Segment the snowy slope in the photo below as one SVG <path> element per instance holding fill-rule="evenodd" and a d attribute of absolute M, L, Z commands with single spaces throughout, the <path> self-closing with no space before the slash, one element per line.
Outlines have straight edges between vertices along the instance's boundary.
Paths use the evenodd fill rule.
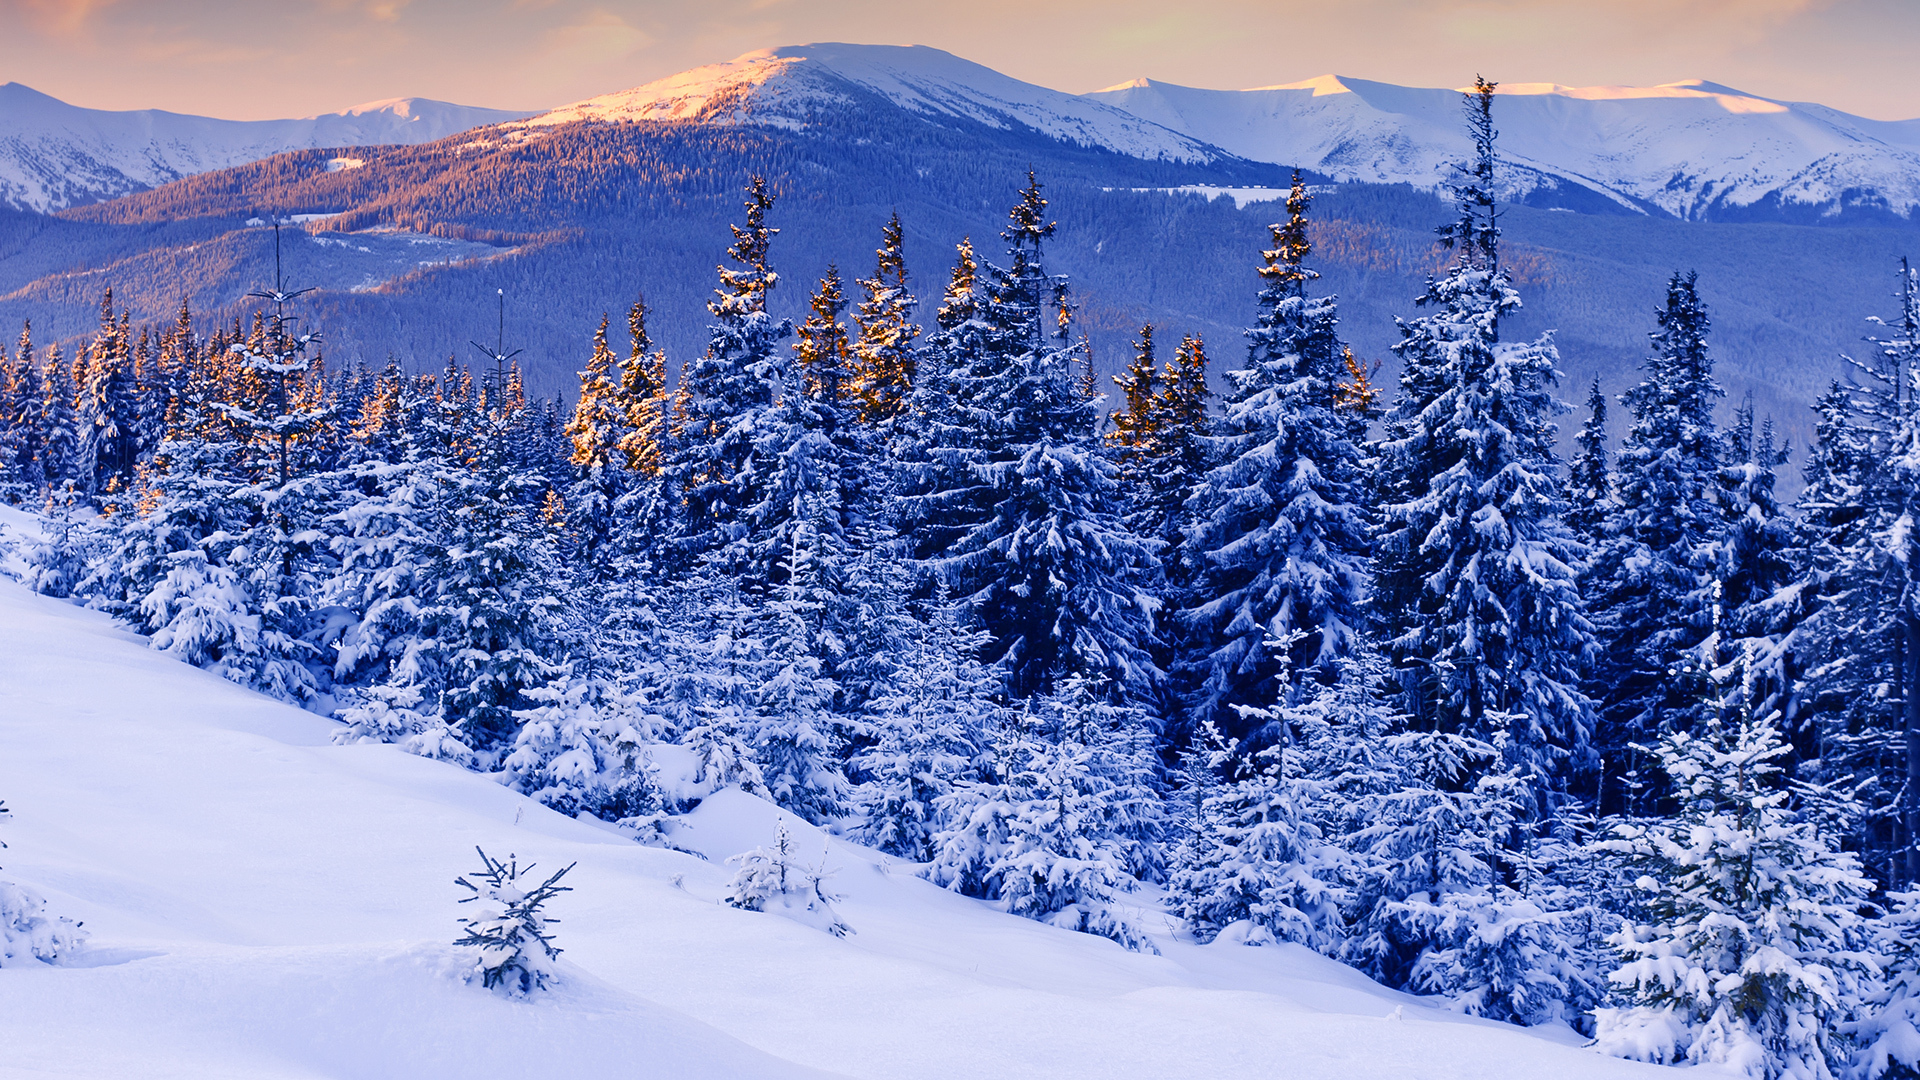
<path fill-rule="evenodd" d="M 298 120 L 232 121 L 153 110 L 107 111 L 76 107 L 17 83 L 0 84 L 0 204 L 42 212 L 101 200 L 159 185 L 190 175 L 254 161 L 288 150 L 428 142 L 477 126 L 514 119 L 528 114 L 456 105 L 419 98 L 390 99 Z"/>
<path fill-rule="evenodd" d="M 1161 936 L 1161 957 L 1126 953 L 1110 942 L 1007 916 L 924 883 L 903 865 L 824 836 L 763 802 L 734 792 L 711 797 L 675 836 L 712 859 L 639 846 L 597 825 L 566 819 L 479 776 L 382 746 L 332 747 L 329 722 L 266 700 L 154 653 L 101 618 L 0 581 L 0 793 L 11 809 L 0 876 L 33 886 L 95 935 L 81 966 L 0 969 L 0 1077 L 380 1078 L 623 1077 L 1102 1078 L 1276 1078 L 1305 1080 L 1658 1077 L 1653 1068 L 1603 1058 L 1560 1039 L 1436 1011 L 1302 950 L 1189 945 Z M 556 867 L 577 861 L 572 892 L 556 900 L 564 984 L 535 1003 L 510 1003 L 454 979 L 455 875 L 474 868 L 473 844 Z M 801 853 L 824 852 L 854 936 L 842 940 L 776 915 L 738 911 L 715 903 L 728 876 L 724 855 L 768 842 L 783 819 Z"/>
<path fill-rule="evenodd" d="M 534 128 L 586 119 L 604 121 L 666 119 L 802 127 L 819 111 L 860 106 L 871 94 L 924 117 L 961 119 L 1001 130 L 1030 129 L 1052 138 L 1152 160 L 1207 162 L 1225 157 L 1219 150 L 1102 102 L 1026 83 L 931 47 L 823 43 L 753 51 L 728 62 L 700 67 L 635 88 L 563 106 L 525 123 Z"/>
<path fill-rule="evenodd" d="M 1831 212 L 1846 204 L 1879 202 L 1903 214 L 1920 204 L 1920 121 L 1872 121 L 1818 105 L 1769 100 L 1701 80 L 1651 87 L 1568 87 L 1555 84 L 1501 85 L 1495 111 L 1502 158 L 1521 168 L 1513 179 L 1519 193 L 1557 178 L 1617 201 L 1692 219 L 1777 201 Z M 1254 160 L 1296 165 L 1340 179 L 1434 187 L 1448 180 L 1450 164 L 1466 156 L 1458 90 L 1412 88 L 1331 75 L 1292 84 L 1238 91 L 1196 89 L 1142 79 L 1086 96 Z"/>

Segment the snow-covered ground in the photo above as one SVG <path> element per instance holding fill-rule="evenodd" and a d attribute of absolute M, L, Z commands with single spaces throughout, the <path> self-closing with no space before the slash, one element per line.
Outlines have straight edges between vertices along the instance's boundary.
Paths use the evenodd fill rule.
<path fill-rule="evenodd" d="M 565 818 L 478 775 L 382 746 L 332 746 L 330 721 L 281 705 L 157 654 L 101 617 L 0 580 L 0 793 L 13 815 L 0 825 L 0 876 L 43 892 L 55 913 L 85 920 L 92 944 L 73 966 L 15 965 L 0 971 L 0 1078 L 562 1077 L 1165 1078 L 1592 1078 L 1657 1074 L 1580 1048 L 1571 1032 L 1536 1033 L 1441 1012 L 1298 948 L 1197 947 L 1160 934 L 1161 957 L 1129 953 L 1108 941 L 1016 919 L 918 880 L 912 867 L 831 838 L 751 796 L 722 792 L 685 820 L 674 840 L 709 857 L 640 846 L 605 826 Z M 555 903 L 563 980 L 556 993 L 513 1003 L 458 979 L 456 876 L 479 868 L 474 845 L 551 869 L 578 862 Z M 773 914 L 739 911 L 716 902 L 730 875 L 725 856 L 769 842 L 783 820 L 802 858 L 835 867 L 836 909 L 856 933 L 843 939 Z"/>

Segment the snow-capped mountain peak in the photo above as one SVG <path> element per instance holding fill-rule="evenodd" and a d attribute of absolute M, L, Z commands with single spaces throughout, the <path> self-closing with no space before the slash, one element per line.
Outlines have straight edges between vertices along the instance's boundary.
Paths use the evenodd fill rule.
<path fill-rule="evenodd" d="M 1500 84 L 1495 112 L 1510 196 L 1525 198 L 1544 189 L 1583 189 L 1619 206 L 1689 218 L 1797 212 L 1828 214 L 1863 203 L 1905 214 L 1920 204 L 1920 121 L 1888 122 L 1865 119 L 1822 106 L 1770 99 L 1699 78 L 1647 87 L 1612 85 L 1576 87 L 1553 83 Z M 1204 90 L 1144 79 L 1087 95 L 1245 158 L 1302 167 L 1340 179 L 1438 187 L 1466 150 L 1460 115 L 1461 89 L 1413 88 L 1335 74 L 1241 91 Z"/>
<path fill-rule="evenodd" d="M 81 108 L 20 84 L 0 84 L 0 204 L 43 212 L 99 201 L 173 181 L 185 176 L 240 164 L 296 149 L 430 142 L 472 127 L 523 117 L 527 113 L 462 106 L 423 98 L 401 98 L 370 102 L 337 112 L 286 120 L 234 121 L 157 110 L 113 111 Z"/>
<path fill-rule="evenodd" d="M 526 129 L 585 120 L 692 120 L 801 128 L 823 111 L 854 107 L 875 97 L 925 117 L 972 122 L 999 130 L 1026 128 L 1057 139 L 1150 159 L 1208 162 L 1224 156 L 1217 149 L 1091 97 L 1073 95 L 1024 82 L 931 47 L 818 43 L 753 51 L 726 62 L 696 68 L 634 88 L 570 104 L 524 122 Z"/>

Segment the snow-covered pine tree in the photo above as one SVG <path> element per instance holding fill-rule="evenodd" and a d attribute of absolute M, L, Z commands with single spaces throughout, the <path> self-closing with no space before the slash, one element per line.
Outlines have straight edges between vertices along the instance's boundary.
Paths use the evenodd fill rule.
<path fill-rule="evenodd" d="M 511 997 L 524 997 L 546 988 L 556 977 L 554 962 L 563 951 L 554 945 L 552 927 L 560 921 L 546 914 L 543 907 L 559 894 L 573 890 L 558 883 L 576 864 L 569 864 L 535 885 L 528 877 L 535 866 L 520 867 L 514 854 L 504 861 L 495 860 L 476 846 L 484 865 L 481 871 L 454 879 L 455 883 L 473 893 L 458 902 L 478 904 L 473 914 L 458 919 L 465 931 L 453 944 L 474 951 L 473 975 L 479 976 L 487 989 L 496 989 Z"/>
<path fill-rule="evenodd" d="M 1818 601 L 1804 556 L 1808 545 L 1798 522 L 1782 509 L 1775 494 L 1776 468 L 1788 460 L 1787 447 L 1778 445 L 1771 420 L 1756 425 L 1750 394 L 1727 433 L 1726 459 L 1718 478 L 1729 523 L 1711 546 L 1711 571 L 1720 591 L 1722 641 L 1728 649 L 1748 658 L 1754 711 L 1762 715 L 1776 714 L 1784 736 L 1822 755 L 1821 737 L 1803 698 L 1806 655 L 1814 650 L 1801 629 L 1807 624 Z"/>
<path fill-rule="evenodd" d="M 1610 940 L 1620 955 L 1611 979 L 1629 1004 L 1597 1010 L 1599 1049 L 1619 1056 L 1664 1063 L 1717 1064 L 1755 1080 L 1828 1080 L 1849 1064 L 1850 1048 L 1838 1025 L 1856 1010 L 1873 962 L 1855 947 L 1860 907 L 1871 888 L 1853 855 L 1838 850 L 1813 819 L 1798 810 L 1778 762 L 1791 750 L 1781 739 L 1776 714 L 1755 714 L 1751 644 L 1722 668 L 1717 626 L 1697 653 L 1714 701 L 1694 731 L 1670 731 L 1656 750 L 1680 810 L 1675 818 L 1620 824 L 1600 847 L 1628 859 L 1636 870 L 1648 921 L 1624 925 Z"/>
<path fill-rule="evenodd" d="M 1431 313 L 1400 324 L 1401 396 L 1389 417 L 1381 452 L 1382 529 L 1375 549 L 1376 610 L 1405 684 L 1405 705 L 1423 731 L 1456 734 L 1483 744 L 1505 727 L 1504 751 L 1535 791 L 1527 817 L 1546 812 L 1565 783 L 1566 763 L 1588 766 L 1592 708 L 1578 681 L 1596 646 L 1576 582 L 1587 551 L 1561 520 L 1566 507 L 1558 476 L 1554 417 L 1568 409 L 1551 394 L 1557 355 L 1550 336 L 1519 344 L 1500 341 L 1500 324 L 1521 302 L 1500 264 L 1494 193 L 1493 84 L 1481 79 L 1465 98 L 1475 153 L 1454 190 L 1460 218 L 1439 231 L 1457 255 L 1445 277 L 1431 280 L 1419 303 Z"/>
<path fill-rule="evenodd" d="M 1706 595 L 1712 572 L 1712 548 L 1728 523 L 1719 476 L 1726 448 L 1712 418 L 1716 400 L 1724 393 L 1715 381 L 1707 341 L 1710 323 L 1696 289 L 1696 275 L 1675 273 L 1668 282 L 1666 300 L 1651 338 L 1654 352 L 1643 364 L 1644 380 L 1621 396 L 1630 418 L 1615 461 L 1613 511 L 1601 526 L 1604 535 L 1584 584 L 1604 648 L 1590 681 L 1599 708 L 1595 748 L 1613 764 L 1599 809 L 1608 813 L 1633 808 L 1650 793 L 1637 789 L 1636 745 L 1650 745 L 1661 731 L 1689 723 L 1701 694 L 1678 678 L 1685 652 L 1697 646 L 1709 630 Z"/>
<path fill-rule="evenodd" d="M 1002 710 L 995 700 L 1002 684 L 999 675 L 977 659 L 988 640 L 985 632 L 962 622 L 964 613 L 940 591 L 927 605 L 924 620 L 914 620 L 910 639 L 896 658 L 895 672 L 882 693 L 869 701 L 863 720 L 872 740 L 851 761 L 861 781 L 852 795 L 858 814 L 848 833 L 854 839 L 911 861 L 924 862 L 934 857 L 933 839 L 948 825 L 939 812 L 940 801 L 959 783 L 977 779 L 988 734 L 1001 726 Z"/>
<path fill-rule="evenodd" d="M 1565 521 L 1592 547 L 1599 545 L 1603 524 L 1616 512 L 1607 457 L 1607 417 L 1606 398 L 1597 377 L 1592 383 L 1587 403 L 1588 418 L 1574 439 L 1578 451 L 1568 463 L 1569 506 Z"/>
<path fill-rule="evenodd" d="M 1891 889 L 1920 881 L 1920 683 L 1920 618 L 1912 601 L 1920 582 L 1920 534 L 1910 526 L 1920 514 L 1920 299 L 1920 277 L 1903 259 L 1899 269 L 1901 314 L 1893 320 L 1874 319 L 1885 335 L 1872 337 L 1873 356 L 1854 362 L 1854 384 L 1836 383 L 1816 405 L 1821 415 L 1806 470 L 1808 485 L 1800 501 L 1810 561 L 1802 588 L 1821 597 L 1845 599 L 1823 603 L 1802 637 L 1809 650 L 1810 712 L 1821 718 L 1824 774 L 1832 781 L 1844 777 L 1864 802 L 1858 846 L 1874 874 Z"/>
<path fill-rule="evenodd" d="M 567 523 L 578 570 L 590 578 L 612 572 L 610 546 L 614 543 L 616 506 L 625 494 L 630 484 L 623 448 L 631 436 L 615 370 L 616 360 L 607 339 L 609 319 L 604 314 L 595 333 L 587 366 L 580 372 L 580 391 L 566 429 L 571 443 L 570 461 L 577 473 L 567 493 Z"/>
<path fill-rule="evenodd" d="M 815 867 L 799 862 L 785 824 L 776 824 L 776 840 L 772 847 L 760 847 L 729 857 L 726 862 L 739 865 L 723 899 L 729 906 L 756 912 L 772 911 L 831 933 L 834 937 L 844 937 L 853 932 L 833 909 L 824 885 L 830 873 L 823 862 Z"/>
<path fill-rule="evenodd" d="M 651 740 L 650 724 L 635 714 L 616 688 L 594 677 L 580 675 L 569 669 L 542 685 L 524 691 L 533 706 L 514 712 L 520 723 L 513 747 L 502 762 L 503 783 L 570 817 L 583 813 L 615 823 L 660 812 L 663 805 L 642 763 L 627 749 Z"/>
<path fill-rule="evenodd" d="M 44 438 L 42 457 L 42 472 L 50 489 L 59 490 L 66 482 L 79 480 L 79 429 L 74 410 L 76 394 L 69 367 L 63 361 L 58 343 L 48 348 L 42 372 L 43 402 L 41 415 Z M 22 333 L 21 354 L 32 357 L 30 328 Z"/>
<path fill-rule="evenodd" d="M 1858 1048 L 1848 1080 L 1906 1080 L 1920 1073 L 1920 892 L 1900 891 L 1887 895 L 1888 906 L 1883 916 L 1867 924 L 1866 936 L 1880 968 L 1880 978 L 1872 982 L 1857 1019 L 1843 1028 Z"/>
<path fill-rule="evenodd" d="M 673 451 L 664 468 L 684 500 L 684 518 L 678 522 L 677 555 L 682 562 L 693 561 L 740 538 L 745 533 L 744 510 L 763 500 L 770 463 L 759 417 L 774 404 L 777 387 L 769 372 L 787 367 L 777 343 L 793 333 L 791 321 L 774 319 L 766 310 L 766 296 L 779 280 L 768 261 L 771 241 L 778 231 L 765 223 L 775 197 L 763 177 L 755 176 L 748 187 L 745 226 L 732 226 L 735 242 L 728 254 L 739 268 L 720 268 L 720 287 L 707 307 L 715 317 L 706 354 L 687 364 L 681 375 L 682 396 Z"/>
<path fill-rule="evenodd" d="M 1308 297 L 1306 285 L 1318 275 L 1305 264 L 1311 252 L 1306 184 L 1296 173 L 1288 201 L 1288 221 L 1271 226 L 1273 248 L 1262 253 L 1258 314 L 1249 338 L 1247 367 L 1227 374 L 1231 386 L 1212 443 L 1218 462 L 1199 482 L 1187 504 L 1187 558 L 1196 566 L 1196 604 L 1181 614 L 1185 635 L 1179 669 L 1193 725 L 1211 723 L 1236 737 L 1248 734 L 1236 706 L 1262 708 L 1301 691 L 1300 680 L 1323 678 L 1360 632 L 1367 585 L 1368 516 L 1354 428 L 1340 413 L 1340 385 L 1348 354 L 1337 336 L 1337 306 L 1333 297 Z M 1294 641 L 1292 654 L 1279 658 L 1266 646 L 1269 639 Z M 1294 675 L 1291 686 L 1274 682 L 1284 665 Z"/>
<path fill-rule="evenodd" d="M 924 565 L 966 598 L 994 639 L 991 659 L 1003 665 L 1016 695 L 1045 691 L 1064 672 L 1108 680 L 1115 691 L 1148 692 L 1160 678 L 1151 656 L 1155 599 L 1136 583 L 1150 576 L 1156 560 L 1154 545 L 1131 534 L 1119 520 L 1114 469 L 1096 445 L 1099 400 L 1086 397 L 1073 370 L 1081 347 L 1065 341 L 1067 280 L 1044 271 L 1041 244 L 1054 233 L 1037 180 L 1030 176 L 1003 235 L 1009 246 L 1009 267 L 987 266 L 985 299 L 975 298 L 971 276 L 943 314 L 936 354 L 925 361 L 942 369 L 936 381 L 954 400 L 939 408 L 916 485 L 913 529 Z M 962 301 L 972 310 L 949 330 Z"/>
<path fill-rule="evenodd" d="M 850 396 L 862 423 L 881 429 L 905 411 L 916 381 L 917 355 L 914 342 L 921 328 L 911 320 L 916 300 L 908 288 L 903 248 L 903 231 L 896 211 L 885 225 L 873 277 L 859 280 L 864 296 L 854 313 L 859 332 L 852 346 L 854 370 Z"/>
<path fill-rule="evenodd" d="M 1179 916 L 1198 937 L 1211 941 L 1226 932 L 1247 945 L 1294 941 L 1324 953 L 1334 953 L 1342 939 L 1352 871 L 1350 858 L 1322 829 L 1331 816 L 1321 804 L 1328 786 L 1323 778 L 1307 775 L 1302 767 L 1313 759 L 1279 740 L 1258 748 L 1232 745 L 1210 721 L 1201 730 L 1207 793 L 1196 809 L 1197 828 L 1169 885 Z M 1319 699 L 1303 706 L 1265 710 L 1261 721 L 1293 731 L 1301 741 L 1323 738 L 1323 727 L 1332 690 L 1322 684 L 1310 683 Z M 1276 651 L 1285 655 L 1291 642 L 1276 642 Z"/>
<path fill-rule="evenodd" d="M 1493 742 L 1433 730 L 1402 730 L 1385 738 L 1363 786 L 1352 794 L 1347 813 L 1352 828 L 1342 842 L 1356 857 L 1358 885 L 1354 920 L 1341 957 L 1389 986 L 1443 996 L 1462 1012 L 1524 1024 L 1575 1020 L 1597 998 L 1597 978 L 1580 961 L 1586 942 L 1586 916 L 1553 903 L 1566 898 L 1534 886 L 1521 871 L 1525 853 L 1512 850 L 1534 798 L 1531 786 L 1500 742 L 1507 737 L 1499 725 L 1517 719 L 1497 715 Z"/>
<path fill-rule="evenodd" d="M 136 381 L 128 313 L 115 310 L 112 289 L 103 293 L 97 332 L 76 362 L 84 376 L 79 379 L 77 404 L 80 432 L 78 454 L 85 487 L 92 495 L 116 494 L 131 486 L 138 454 L 139 392 Z"/>
<path fill-rule="evenodd" d="M 440 716 L 464 743 L 490 760 L 507 749 L 518 727 L 515 711 L 533 706 L 528 691 L 546 685 L 559 673 L 559 571 L 555 531 L 532 502 L 544 479 L 512 461 L 509 433 L 529 418 L 497 373 L 486 388 L 493 392 L 448 417 L 449 400 L 440 401 L 438 422 L 455 429 L 444 437 L 464 448 L 464 467 L 448 470 L 436 537 L 420 571 L 419 622 L 441 680 L 437 687 Z"/>
<path fill-rule="evenodd" d="M 1158 952 L 1149 939 L 1118 907 L 1119 895 L 1134 888 L 1138 878 L 1157 876 L 1164 807 L 1155 784 L 1152 738 L 1138 709 L 1109 705 L 1105 689 L 1069 676 L 1056 692 L 1033 698 L 998 731 L 990 757 L 990 780 L 959 783 L 936 806 L 950 824 L 934 838 L 935 857 L 925 873 L 938 885 L 1000 903 L 1010 912 L 1067 929 L 1108 937 L 1132 950 Z"/>
<path fill-rule="evenodd" d="M 45 899 L 32 890 L 10 881 L 0 880 L 0 969 L 33 961 L 54 965 L 84 946 L 87 936 L 82 924 L 63 917 L 48 917 Z M 4 801 L 0 801 L 0 822 L 6 821 L 10 815 Z M 8 846 L 0 840 L 0 850 Z"/>

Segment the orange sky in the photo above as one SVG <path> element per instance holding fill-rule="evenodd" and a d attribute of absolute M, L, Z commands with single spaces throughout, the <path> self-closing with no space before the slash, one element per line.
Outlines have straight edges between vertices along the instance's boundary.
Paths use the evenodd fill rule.
<path fill-rule="evenodd" d="M 1329 72 L 1415 85 L 1461 86 L 1478 71 L 1503 81 L 1651 84 L 1700 76 L 1763 96 L 1816 101 L 1879 119 L 1920 118 L 1920 82 L 1910 72 L 1920 49 L 1920 0 L 1045 0 L 840 0 L 258 0 L 248 4 L 187 0 L 0 0 L 0 81 L 18 81 L 82 106 L 163 109 L 245 119 L 305 115 L 387 97 L 418 96 L 503 108 L 540 108 L 626 87 L 756 48 L 828 40 L 933 45 L 1039 84 L 1079 93 L 1142 75 L 1187 85 L 1234 88 L 1289 82 Z"/>

